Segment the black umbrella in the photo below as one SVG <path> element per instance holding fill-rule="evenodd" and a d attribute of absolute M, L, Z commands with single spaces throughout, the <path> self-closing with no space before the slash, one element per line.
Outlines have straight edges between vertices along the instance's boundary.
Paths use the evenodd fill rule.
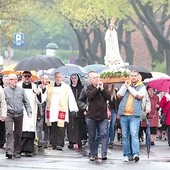
<path fill-rule="evenodd" d="M 35 71 L 42 70 L 47 70 L 52 68 L 56 68 L 60 67 L 64 65 L 61 60 L 55 57 L 48 56 L 44 55 L 40 55 L 36 56 L 28 57 L 22 60 L 18 63 L 14 69 L 16 71 L 26 71 L 24 70 L 28 71 L 35 70 Z"/>
<path fill-rule="evenodd" d="M 128 65 L 124 67 L 127 68 L 132 71 L 133 70 L 137 70 L 140 74 L 142 76 L 142 80 L 146 79 L 147 78 L 152 78 L 152 73 L 151 75 L 150 71 L 145 68 L 141 66 L 132 65 Z"/>

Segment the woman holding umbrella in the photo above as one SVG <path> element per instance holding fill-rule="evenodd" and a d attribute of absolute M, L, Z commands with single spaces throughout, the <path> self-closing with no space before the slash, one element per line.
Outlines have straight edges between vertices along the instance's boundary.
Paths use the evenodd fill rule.
<path fill-rule="evenodd" d="M 154 92 L 153 88 L 149 87 L 147 88 L 149 96 L 149 97 L 151 104 L 151 110 L 148 115 L 150 122 L 151 139 L 151 145 L 155 145 L 154 140 L 155 136 L 157 132 L 158 123 L 159 113 L 158 115 L 159 103 L 159 99 L 158 97 Z"/>

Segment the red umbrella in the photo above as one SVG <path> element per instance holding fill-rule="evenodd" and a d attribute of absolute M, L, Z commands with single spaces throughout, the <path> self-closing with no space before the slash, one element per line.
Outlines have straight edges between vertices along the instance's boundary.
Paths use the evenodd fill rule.
<path fill-rule="evenodd" d="M 158 79 L 150 81 L 148 84 L 148 86 L 158 90 L 159 91 L 166 92 L 170 93 L 170 78 L 161 78 L 163 79 Z"/>

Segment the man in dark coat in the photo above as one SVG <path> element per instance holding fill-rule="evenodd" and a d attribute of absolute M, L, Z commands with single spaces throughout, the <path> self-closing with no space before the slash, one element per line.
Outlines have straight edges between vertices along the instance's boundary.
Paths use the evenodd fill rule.
<path fill-rule="evenodd" d="M 96 146 L 96 142 L 95 137 L 96 139 L 96 134 L 97 128 L 99 128 L 100 134 L 100 141 L 102 146 L 101 157 L 102 155 L 102 160 L 106 160 L 107 159 L 107 155 L 108 135 L 108 125 L 107 106 L 107 100 L 109 100 L 111 96 L 109 92 L 105 89 L 104 90 L 103 84 L 100 80 L 99 76 L 97 73 L 93 73 L 92 75 L 91 84 L 87 86 L 87 90 L 86 93 L 88 100 L 89 105 L 88 108 L 88 112 L 86 116 L 86 120 L 89 137 L 89 144 L 91 157 L 90 155 L 90 161 L 94 161 L 97 153 Z"/>

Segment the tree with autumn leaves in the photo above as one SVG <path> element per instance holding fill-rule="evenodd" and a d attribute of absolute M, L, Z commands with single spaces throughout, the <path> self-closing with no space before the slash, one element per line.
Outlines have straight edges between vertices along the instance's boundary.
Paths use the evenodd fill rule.
<path fill-rule="evenodd" d="M 73 28 L 76 33 L 79 43 L 79 47 L 80 55 L 88 60 L 90 58 L 93 63 L 98 55 L 98 48 L 100 48 L 101 52 L 100 56 L 103 58 L 105 54 L 105 45 L 103 41 L 103 34 L 106 30 L 108 26 L 109 20 L 114 16 L 115 19 L 117 19 L 117 29 L 119 37 L 119 44 L 125 48 L 126 54 L 126 60 L 132 63 L 133 59 L 133 48 L 131 45 L 131 35 L 134 30 L 140 31 L 142 34 L 146 44 L 148 48 L 149 53 L 152 58 L 152 62 L 155 60 L 161 61 L 165 58 L 167 66 L 167 73 L 170 73 L 170 43 L 169 39 L 170 33 L 170 7 L 167 0 L 111 0 L 113 1 L 107 0 L 103 1 L 95 0 L 80 1 L 72 0 L 73 1 L 66 0 L 62 0 L 64 1 L 59 1 L 57 6 L 62 16 L 68 20 L 70 24 Z M 157 41 L 157 47 L 155 48 L 151 39 L 148 34 L 149 30 Z M 125 35 L 125 41 L 122 40 L 123 32 Z M 92 34 L 93 39 L 89 39 L 91 34 Z"/>

